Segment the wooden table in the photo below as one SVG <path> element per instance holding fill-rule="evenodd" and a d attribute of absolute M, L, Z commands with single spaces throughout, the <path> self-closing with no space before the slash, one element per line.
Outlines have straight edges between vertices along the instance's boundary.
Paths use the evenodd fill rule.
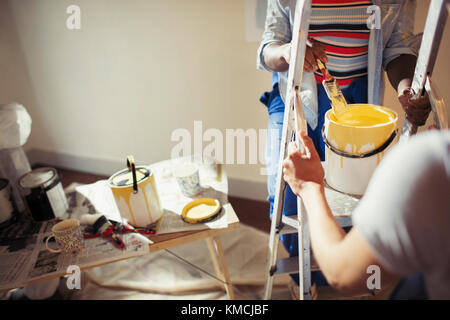
<path fill-rule="evenodd" d="M 220 229 L 209 229 L 198 231 L 194 231 L 182 232 L 152 236 L 148 237 L 155 243 L 150 244 L 150 252 L 155 252 L 161 250 L 166 249 L 198 240 L 205 239 L 208 247 L 215 271 L 218 277 L 223 281 L 225 289 L 231 301 L 234 299 L 234 295 L 230 278 L 222 246 L 220 239 L 220 235 L 236 229 L 239 227 L 239 220 L 230 203 L 228 203 L 229 208 L 228 215 L 228 227 Z"/>
<path fill-rule="evenodd" d="M 224 205 L 228 207 L 228 227 L 219 229 L 204 229 L 204 230 L 170 233 L 159 235 L 151 235 L 147 237 L 154 243 L 149 244 L 150 253 L 170 248 L 200 240 L 205 240 L 210 254 L 215 271 L 219 279 L 223 280 L 224 289 L 227 293 L 230 300 L 234 300 L 234 294 L 228 270 L 220 237 L 221 235 L 232 231 L 240 227 L 239 220 L 235 212 L 230 203 Z M 115 258 L 105 262 L 99 263 L 94 263 L 81 267 L 80 270 L 85 270 L 136 257 L 137 256 L 124 258 Z M 24 286 L 49 280 L 64 276 L 67 273 L 56 273 L 51 275 L 42 277 L 23 284 Z M 15 288 L 3 289 L 8 290 Z"/>
<path fill-rule="evenodd" d="M 225 203 L 225 200 L 222 200 L 223 206 L 226 207 L 228 216 L 228 225 L 226 228 L 214 229 L 205 229 L 193 231 L 188 231 L 160 234 L 162 235 L 151 235 L 147 237 L 153 242 L 149 246 L 150 253 L 171 248 L 188 243 L 200 240 L 205 240 L 212 260 L 213 266 L 218 278 L 223 282 L 224 288 L 230 299 L 234 299 L 234 295 L 221 241 L 219 236 L 239 228 L 239 220 L 235 212 L 230 203 Z M 218 176 L 214 180 L 213 186 L 216 186 L 221 193 L 228 194 L 227 176 L 221 165 L 218 165 Z M 136 257 L 117 257 L 111 257 L 111 260 L 104 260 L 80 266 L 80 270 L 85 270 Z M 24 286 L 57 278 L 67 274 L 62 272 L 43 276 L 23 284 Z M 171 160 L 167 160 L 152 165 L 152 169 L 155 174 L 161 172 L 163 167 L 169 165 Z"/>

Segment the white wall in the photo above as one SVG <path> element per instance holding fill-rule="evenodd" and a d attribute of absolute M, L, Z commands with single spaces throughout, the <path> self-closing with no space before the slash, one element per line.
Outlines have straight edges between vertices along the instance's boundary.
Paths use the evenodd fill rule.
<path fill-rule="evenodd" d="M 262 91 L 270 86 L 270 75 L 255 69 L 257 43 L 245 42 L 244 1 L 214 1 L 206 0 L 184 1 L 112 0 L 80 1 L 39 0 L 34 1 L 9 1 L 9 9 L 12 14 L 18 48 L 23 54 L 22 66 L 27 74 L 35 99 L 24 100 L 20 95 L 11 95 L 7 89 L 1 99 L 7 101 L 14 97 L 23 102 L 30 112 L 34 121 L 32 135 L 26 147 L 65 154 L 124 163 L 127 154 L 133 154 L 139 163 L 150 163 L 169 158 L 171 149 L 176 143 L 171 141 L 171 132 L 179 127 L 193 130 L 193 120 L 202 120 L 204 129 L 217 128 L 225 132 L 225 128 L 265 128 L 267 116 L 265 110 L 258 100 Z M 229 176 L 255 181 L 265 181 L 265 177 L 259 176 L 259 165 L 234 165 L 227 168 Z M 82 14 L 82 30 L 72 31 L 65 27 L 67 6 L 74 3 L 80 6 Z M 2 63 L 9 64 L 5 58 Z"/>
<path fill-rule="evenodd" d="M 192 133 L 194 120 L 203 120 L 203 129 L 218 128 L 225 134 L 225 128 L 261 129 L 266 127 L 267 111 L 259 101 L 259 95 L 270 87 L 270 74 L 254 69 L 258 43 L 245 41 L 245 5 L 243 0 L 161 0 L 29 0 L 13 1 L 0 1 L 0 104 L 15 100 L 24 104 L 33 118 L 33 128 L 26 148 L 34 158 L 81 170 L 109 174 L 124 166 L 126 155 L 133 154 L 139 163 L 151 163 L 169 158 L 171 150 L 176 143 L 171 141 L 171 133 L 178 128 L 188 128 Z M 261 165 L 227 165 L 232 194 L 265 199 L 265 176 L 260 175 Z M 443 95 L 450 101 L 447 76 L 450 64 L 447 59 L 450 48 L 447 28 L 435 73 Z M 81 7 L 82 21 L 81 30 L 68 30 L 65 25 L 67 17 L 66 9 L 72 3 Z M 417 12 L 417 30 L 423 29 L 428 2 L 420 0 Z M 400 110 L 394 91 L 388 86 L 384 105 Z"/>

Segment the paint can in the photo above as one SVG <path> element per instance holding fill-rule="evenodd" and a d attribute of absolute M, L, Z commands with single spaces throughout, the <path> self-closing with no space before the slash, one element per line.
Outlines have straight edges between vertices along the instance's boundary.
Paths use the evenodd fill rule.
<path fill-rule="evenodd" d="M 47 167 L 43 167 L 31 171 L 22 176 L 19 180 L 19 185 L 26 204 L 31 215 L 35 221 L 43 221 L 58 218 L 62 219 L 68 208 L 68 202 L 56 169 Z"/>
<path fill-rule="evenodd" d="M 15 210 L 15 208 L 12 196 L 11 187 L 9 180 L 1 178 L 0 179 L 0 223 L 2 223 L 10 219 L 12 216 Z"/>
<path fill-rule="evenodd" d="M 385 154 L 392 148 L 396 141 L 398 116 L 395 111 L 385 107 L 365 104 L 348 104 L 352 108 L 374 108 L 382 110 L 391 116 L 388 122 L 376 124 L 369 126 L 357 126 L 342 124 L 333 120 L 331 116 L 332 108 L 325 115 L 325 121 L 322 134 L 325 145 L 325 153 L 326 173 L 325 180 L 330 187 L 338 191 L 352 195 L 360 196 L 364 194 L 373 173 Z"/>
<path fill-rule="evenodd" d="M 161 207 L 154 176 L 150 169 L 144 166 L 135 166 L 133 157 L 129 156 L 127 160 L 127 168 L 114 174 L 109 178 L 108 183 L 112 191 L 116 203 L 122 217 L 128 220 L 130 224 L 136 227 L 147 227 L 156 223 L 161 218 L 163 211 Z"/>

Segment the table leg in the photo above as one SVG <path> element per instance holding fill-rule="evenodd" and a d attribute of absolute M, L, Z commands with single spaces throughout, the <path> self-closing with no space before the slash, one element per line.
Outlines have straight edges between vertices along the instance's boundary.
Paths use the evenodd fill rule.
<path fill-rule="evenodd" d="M 211 237 L 205 239 L 207 244 L 208 249 L 212 260 L 215 271 L 218 277 L 224 281 L 224 286 L 230 300 L 234 300 L 234 294 L 231 282 L 226 263 L 222 245 L 219 236 Z"/>

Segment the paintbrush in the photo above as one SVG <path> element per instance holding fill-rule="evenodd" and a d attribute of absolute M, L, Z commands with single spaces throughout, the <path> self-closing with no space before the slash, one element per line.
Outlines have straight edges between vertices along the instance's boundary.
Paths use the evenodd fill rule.
<path fill-rule="evenodd" d="M 125 244 L 122 239 L 122 238 L 117 235 L 114 231 L 114 226 L 105 216 L 100 213 L 96 214 L 86 214 L 80 217 L 80 224 L 84 224 L 89 226 L 88 230 L 92 232 L 89 234 L 85 234 L 85 238 L 90 238 L 94 237 L 101 236 L 105 238 L 110 238 L 113 244 L 117 247 L 121 249 L 125 249 Z"/>
<path fill-rule="evenodd" d="M 348 110 L 348 107 L 344 96 L 338 84 L 336 79 L 330 74 L 325 64 L 320 59 L 315 56 L 318 66 L 321 71 L 323 75 L 324 79 L 322 83 L 327 94 L 331 102 L 332 107 L 336 117 L 339 118 L 342 114 Z"/>

